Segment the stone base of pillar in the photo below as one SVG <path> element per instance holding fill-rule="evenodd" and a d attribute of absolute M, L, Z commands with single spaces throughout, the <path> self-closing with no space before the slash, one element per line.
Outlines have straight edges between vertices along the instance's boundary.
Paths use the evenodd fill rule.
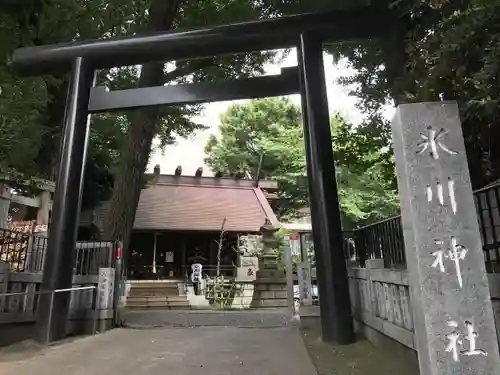
<path fill-rule="evenodd" d="M 287 291 L 287 283 L 284 271 L 272 269 L 258 270 L 256 279 L 254 283 L 254 293 L 251 308 L 267 308 L 286 307 L 288 306 Z"/>
<path fill-rule="evenodd" d="M 288 306 L 287 291 L 286 279 L 281 280 L 275 280 L 272 282 L 256 282 L 255 286 L 255 290 L 253 300 L 251 306 L 253 308 L 267 308 L 286 307 Z"/>
<path fill-rule="evenodd" d="M 287 282 L 284 270 L 279 270 L 278 263 L 278 240 L 275 234 L 278 229 L 267 218 L 265 223 L 261 229 L 262 237 L 262 249 L 258 257 L 258 266 L 253 283 L 253 293 L 250 305 L 251 308 L 267 308 L 288 307 L 287 290 Z"/>

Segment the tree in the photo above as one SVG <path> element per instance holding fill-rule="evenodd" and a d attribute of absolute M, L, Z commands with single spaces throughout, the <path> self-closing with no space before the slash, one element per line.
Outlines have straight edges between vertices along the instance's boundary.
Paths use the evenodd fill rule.
<path fill-rule="evenodd" d="M 456 99 L 459 104 L 472 182 L 476 189 L 500 178 L 500 151 L 491 141 L 500 137 L 500 130 L 498 104 L 498 95 L 500 84 L 496 78 L 500 73 L 498 62 L 500 54 L 500 3 L 490 0 L 463 2 L 461 7 L 450 2 L 450 12 L 443 16 L 435 28 L 436 34 L 417 42 L 413 56 L 414 65 L 422 74 L 418 76 L 419 87 L 417 97 L 422 98 L 439 96 L 445 99 Z M 417 54 L 421 54 L 420 59 L 416 59 Z"/>
<path fill-rule="evenodd" d="M 42 135 L 44 130 L 39 127 L 38 122 L 44 110 L 46 102 L 46 92 L 43 79 L 25 80 L 20 79 L 11 74 L 8 65 L 9 56 L 17 46 L 24 33 L 17 21 L 14 17 L 9 17 L 1 12 L 0 17 L 0 31 L 3 35 L 0 45 L 0 54 L 3 58 L 0 63 L 0 111 L 2 115 L 0 121 L 0 172 L 4 175 L 20 170 L 28 173 L 36 170 L 35 158 L 41 145 Z"/>
<path fill-rule="evenodd" d="M 4 96 L 0 96 L 0 107 L 6 116 L 2 117 L 2 135 L 4 142 L 0 144 L 0 153 L 2 157 L 2 171 L 29 176 L 34 175 L 44 178 L 55 179 L 61 131 L 68 80 L 68 75 L 48 77 L 20 79 L 12 74 L 9 64 L 10 56 L 15 49 L 23 46 L 49 44 L 60 42 L 127 35 L 142 31 L 150 18 L 149 14 L 150 6 L 166 5 L 170 2 L 142 0 L 110 0 L 103 2 L 99 0 L 53 1 L 30 0 L 23 2 L 22 6 L 14 4 L 1 8 L 0 29 L 4 36 L 0 45 L 0 51 L 6 57 L 0 67 Z M 120 159 L 126 137 L 133 124 L 131 120 L 136 114 L 127 113 L 96 115 L 92 116 L 92 128 L 83 197 L 83 207 L 88 209 L 109 198 L 112 189 L 116 164 Z M 188 117 L 197 113 L 200 107 L 183 107 L 167 110 L 157 111 L 164 120 L 154 130 L 165 144 L 172 142 L 173 134 L 185 136 L 198 127 L 188 121 Z M 99 72 L 98 84 L 114 89 L 132 88 L 138 84 L 140 72 L 136 67 L 126 67 Z M 166 80 L 182 76 L 179 70 L 165 76 Z"/>
<path fill-rule="evenodd" d="M 246 105 L 232 105 L 221 118 L 220 139 L 212 135 L 207 144 L 205 150 L 208 157 L 205 161 L 214 170 L 218 171 L 227 176 L 243 175 L 247 171 L 256 178 L 261 156 L 262 164 L 259 177 L 263 179 L 276 178 L 280 185 L 279 211 L 284 214 L 307 205 L 307 182 L 305 178 L 305 158 L 301 141 L 302 134 L 300 109 L 287 99 L 275 99 L 255 100 Z"/>
<path fill-rule="evenodd" d="M 165 130 L 160 136 L 165 146 L 177 135 L 186 135 L 200 127 L 189 120 L 190 115 L 194 114 L 197 107 L 164 107 L 159 110 L 145 109 L 129 114 L 130 130 L 122 151 L 122 155 L 114 186 L 105 234 L 107 238 L 122 239 L 126 247 L 128 243 L 143 182 L 143 175 L 148 162 L 153 138 L 161 127 Z M 237 0 L 224 2 L 202 1 L 195 2 L 176 0 L 151 0 L 148 15 L 147 29 L 156 31 L 233 22 L 255 19 L 272 15 L 274 10 L 265 2 L 255 2 L 244 0 Z M 273 57 L 272 53 L 261 52 L 229 56 L 221 56 L 190 61 L 175 61 L 175 68 L 165 71 L 165 63 L 148 63 L 142 67 L 138 83 L 139 87 L 157 86 L 174 81 L 181 82 L 194 82 L 250 76 L 263 72 L 262 65 Z"/>
<path fill-rule="evenodd" d="M 246 104 L 231 106 L 221 118 L 220 137 L 211 136 L 205 148 L 207 154 L 206 163 L 214 170 L 230 176 L 247 171 L 255 177 L 262 156 L 260 178 L 273 179 L 277 180 L 279 185 L 279 194 L 278 211 L 282 217 L 295 217 L 298 209 L 309 205 L 306 166 L 300 108 L 285 97 L 260 100 L 253 100 Z M 362 131 L 357 131 L 339 115 L 334 115 L 331 122 L 332 142 L 335 153 L 337 178 L 341 206 L 345 228 L 387 217 L 397 212 L 398 206 L 396 191 L 392 185 L 394 170 L 393 164 L 388 156 L 390 150 L 379 148 L 377 142 Z"/>
<path fill-rule="evenodd" d="M 31 0 L 23 2 L 23 6 L 13 6 L 2 10 L 0 28 L 5 36 L 0 45 L 0 50 L 8 57 L 16 47 L 94 38 L 105 38 L 147 31 L 168 30 L 270 17 L 288 12 L 307 11 L 325 5 L 325 1 L 304 2 L 300 0 L 281 2 L 266 0 L 258 2 L 239 0 L 214 1 L 170 0 L 166 1 L 156 0 L 78 0 L 70 2 Z M 111 238 L 121 238 L 127 244 L 143 180 L 143 175 L 149 156 L 153 136 L 159 136 L 163 145 L 171 143 L 178 136 L 184 136 L 200 127 L 188 119 L 200 109 L 197 105 L 122 113 L 112 116 L 98 116 L 93 119 L 94 128 L 92 136 L 84 197 L 86 206 L 92 206 L 109 195 L 114 173 L 116 180 L 114 184 L 111 206 L 106 234 Z M 19 166 L 8 160 L 8 166 L 27 173 L 33 170 L 42 177 L 54 177 L 62 117 L 62 104 L 66 98 L 67 76 L 46 77 L 36 80 L 21 80 L 15 82 L 7 63 L 0 70 L 10 78 L 4 82 L 11 82 L 21 90 L 25 105 L 13 112 L 26 117 L 29 121 L 19 118 L 18 122 L 37 130 L 30 139 L 28 148 L 35 156 L 22 155 L 14 159 L 20 162 L 24 156 L 28 159 Z M 156 85 L 174 82 L 179 83 L 251 76 L 262 72 L 262 64 L 272 58 L 274 54 L 264 53 L 253 53 L 193 60 L 148 64 L 140 69 L 129 67 L 100 72 L 99 83 L 112 88 L 126 88 Z M 98 123 L 113 123 L 114 135 L 99 134 L 105 130 Z M 10 99 L 9 106 L 14 109 L 17 104 Z M 108 142 L 112 138 L 121 142 Z M 119 159 L 119 168 L 114 168 Z M 9 129 L 20 129 L 11 125 Z"/>
<path fill-rule="evenodd" d="M 63 110 L 67 85 L 67 75 L 19 80 L 13 77 L 8 64 L 9 58 L 14 49 L 23 46 L 48 44 L 94 38 L 105 38 L 147 31 L 169 30 L 270 17 L 278 14 L 275 1 L 256 2 L 241 0 L 228 0 L 220 2 L 183 0 L 109 0 L 105 2 L 98 0 L 55 1 L 31 0 L 23 2 L 22 6 L 13 3 L 1 8 L 0 28 L 4 36 L 0 49 L 6 58 L 6 63 L 0 69 L 13 82 L 12 86 L 19 87 L 25 100 L 15 103 L 11 100 L 9 104 L 18 114 L 26 117 L 31 113 L 28 122 L 23 119 L 16 120 L 35 130 L 29 141 L 29 149 L 33 155 L 22 154 L 28 159 L 20 165 L 21 157 L 16 157 L 17 165 L 6 159 L 6 166 L 24 174 L 36 173 L 40 177 L 55 178 Z M 127 243 L 151 147 L 152 137 L 159 136 L 163 146 L 172 142 L 178 136 L 185 136 L 200 127 L 188 119 L 201 108 L 193 105 L 122 113 L 115 116 L 97 116 L 93 118 L 93 131 L 90 149 L 84 196 L 85 207 L 92 207 L 98 201 L 107 197 L 114 176 L 109 173 L 119 159 L 111 205 L 109 225 L 106 229 L 107 237 L 124 239 Z M 147 64 L 140 69 L 129 67 L 100 72 L 98 84 L 114 88 L 125 88 L 160 85 L 171 82 L 181 83 L 251 76 L 262 72 L 262 64 L 273 57 L 273 53 L 251 53 L 186 61 L 175 61 L 167 65 L 160 63 Z M 112 127 L 116 132 L 113 137 L 121 140 L 122 144 L 112 143 L 116 149 L 102 143 L 104 139 L 109 140 L 108 134 L 97 134 L 106 128 L 97 125 L 103 122 L 110 123 L 115 122 L 121 125 Z M 15 109 L 15 105 L 24 104 L 20 109 Z M 9 129 L 20 129 L 12 125 Z M 17 132 L 16 139 L 22 139 Z M 12 153 L 7 148 L 4 153 Z M 111 158 L 106 154 L 109 150 Z"/>
<path fill-rule="evenodd" d="M 21 79 L 12 74 L 9 63 L 12 52 L 22 46 L 47 44 L 65 41 L 122 35 L 133 32 L 135 21 L 146 8 L 141 11 L 141 1 L 110 0 L 105 2 L 98 0 L 80 0 L 69 2 L 31 0 L 0 9 L 0 30 L 3 36 L 0 46 L 0 50 L 4 58 L 0 67 L 1 86 L 0 105 L 2 113 L 0 152 L 2 163 L 1 170 L 5 173 L 21 174 L 28 178 L 32 176 L 54 179 L 57 164 L 63 111 L 67 88 L 67 75 Z M 115 162 L 121 145 L 117 141 L 127 129 L 123 129 L 123 121 L 119 121 L 123 116 L 93 116 L 89 155 L 87 163 L 83 207 L 90 208 L 109 196 L 113 178 L 110 170 Z M 104 76 L 104 82 L 115 78 L 112 73 Z"/>
<path fill-rule="evenodd" d="M 498 57 L 500 53 L 500 31 L 498 27 L 500 19 L 500 4 L 493 0 L 423 1 L 407 0 L 392 3 L 400 10 L 401 20 L 396 37 L 385 40 L 338 44 L 328 49 L 337 58 L 346 57 L 357 73 L 351 77 L 343 79 L 342 83 L 355 87 L 353 94 L 360 98 L 358 105 L 367 118 L 363 126 L 371 134 L 382 135 L 387 146 L 391 143 L 389 124 L 381 116 L 383 106 L 392 100 L 396 103 L 437 100 L 457 100 L 459 105 L 472 183 L 476 189 L 500 178 L 500 150 L 493 146 L 492 140 L 500 137 L 500 126 L 498 122 L 497 98 L 500 87 L 496 78 L 499 74 Z"/>

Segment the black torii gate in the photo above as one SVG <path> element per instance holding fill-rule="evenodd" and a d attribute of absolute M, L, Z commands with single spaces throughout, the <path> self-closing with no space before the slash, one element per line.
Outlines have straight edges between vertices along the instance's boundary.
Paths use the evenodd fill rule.
<path fill-rule="evenodd" d="M 320 306 L 323 340 L 345 344 L 352 343 L 354 339 L 347 274 L 345 265 L 339 205 L 335 176 L 322 52 L 323 42 L 345 41 L 354 39 L 387 36 L 396 20 L 395 16 L 385 8 L 366 7 L 361 9 L 296 15 L 266 20 L 205 28 L 189 31 L 179 31 L 25 48 L 15 51 L 13 61 L 14 70 L 21 75 L 59 74 L 70 71 L 71 75 L 67 98 L 60 158 L 42 287 L 46 291 L 71 288 L 76 237 L 89 132 L 89 114 L 104 111 L 148 106 L 182 104 L 283 95 L 301 93 L 311 208 L 313 235 L 315 246 L 318 281 L 321 294 Z M 110 91 L 93 86 L 95 70 L 154 61 L 166 61 L 292 47 L 297 47 L 299 67 L 284 69 L 281 75 L 232 81 Z M 38 327 L 51 342 L 65 337 L 65 323 L 68 319 L 70 294 L 58 293 L 52 303 L 42 298 L 39 308 Z"/>

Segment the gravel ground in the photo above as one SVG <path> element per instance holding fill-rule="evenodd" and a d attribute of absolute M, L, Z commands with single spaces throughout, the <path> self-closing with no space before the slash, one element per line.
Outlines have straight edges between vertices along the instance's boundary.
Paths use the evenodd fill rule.
<path fill-rule="evenodd" d="M 302 336 L 307 349 L 319 375 L 419 375 L 418 368 L 413 368 L 401 360 L 395 355 L 376 348 L 372 344 L 365 340 L 360 340 L 354 344 L 346 346 L 332 346 L 321 341 L 320 334 L 320 327 L 319 325 L 302 330 Z"/>

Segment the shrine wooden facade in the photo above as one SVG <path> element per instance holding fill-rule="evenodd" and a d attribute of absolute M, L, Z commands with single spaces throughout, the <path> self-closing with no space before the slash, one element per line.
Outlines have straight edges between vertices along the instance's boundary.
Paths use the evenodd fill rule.
<path fill-rule="evenodd" d="M 173 175 L 161 175 L 157 167 L 154 173 L 147 176 L 149 182 L 142 191 L 135 218 L 127 259 L 127 271 L 130 279 L 163 279 L 168 278 L 183 279 L 190 273 L 189 268 L 195 256 L 199 257 L 207 275 L 214 276 L 216 271 L 218 245 L 222 232 L 224 233 L 221 254 L 221 273 L 228 277 L 232 277 L 239 258 L 238 239 L 240 235 L 259 232 L 266 219 L 276 225 L 280 225 L 272 208 L 273 201 L 276 197 L 277 183 L 273 181 L 258 181 L 228 178 Z M 95 226 L 102 229 L 108 205 L 104 204 L 92 212 L 82 213 L 81 227 Z"/>

